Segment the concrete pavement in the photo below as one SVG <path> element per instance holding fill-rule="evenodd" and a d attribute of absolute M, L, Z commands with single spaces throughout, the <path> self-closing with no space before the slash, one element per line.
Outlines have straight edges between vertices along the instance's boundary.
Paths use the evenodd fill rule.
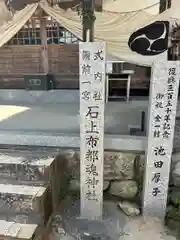
<path fill-rule="evenodd" d="M 29 104 L 21 102 L 14 102 L 4 105 L 0 105 L 0 144 L 25 145 L 69 147 L 75 147 L 79 148 L 80 141 L 79 134 L 80 124 L 79 107 L 79 103 L 55 103 L 51 104 L 45 103 L 37 104 Z M 105 149 L 109 148 L 119 150 L 126 150 L 130 149 L 136 151 L 144 151 L 146 147 L 147 137 L 129 136 L 130 128 L 140 128 L 141 124 L 141 111 L 145 111 L 147 121 L 148 109 L 148 101 L 133 101 L 128 103 L 124 102 L 110 102 L 106 104 L 105 109 Z M 176 138 L 178 142 L 173 146 L 180 147 L 179 134 Z M 178 102 L 178 107 L 177 116 L 180 116 L 180 102 Z"/>
<path fill-rule="evenodd" d="M 0 131 L 27 131 L 40 132 L 63 133 L 72 134 L 74 133 L 79 134 L 79 126 L 80 122 L 79 109 L 79 104 L 77 103 L 45 104 L 37 106 L 33 105 L 21 104 L 15 105 L 15 102 L 14 105 L 0 105 Z M 143 110 L 147 111 L 147 102 L 143 102 L 139 103 L 134 102 L 127 104 L 124 102 L 111 102 L 106 105 L 105 110 L 105 133 L 110 134 L 122 134 L 126 135 L 129 134 L 129 127 L 133 126 L 140 127 L 141 121 L 141 111 Z"/>

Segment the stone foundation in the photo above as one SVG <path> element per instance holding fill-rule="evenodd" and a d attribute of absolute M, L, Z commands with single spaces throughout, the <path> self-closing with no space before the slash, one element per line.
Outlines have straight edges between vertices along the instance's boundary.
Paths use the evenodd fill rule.
<path fill-rule="evenodd" d="M 124 209 L 124 212 L 128 215 L 136 215 L 140 213 L 141 205 L 141 198 L 142 194 L 143 180 L 145 160 L 145 154 L 142 152 L 115 152 L 105 151 L 104 158 L 104 192 L 109 195 L 113 197 L 121 209 Z M 174 153 L 172 157 L 171 171 L 170 176 L 170 192 L 168 202 L 168 213 L 171 217 L 172 222 L 178 215 L 180 220 L 180 214 L 176 208 L 180 208 L 180 153 Z M 69 188 L 69 192 L 74 192 L 78 193 L 80 190 L 80 160 L 79 151 L 70 149 L 61 152 L 61 155 L 66 159 L 67 163 L 68 173 L 70 177 Z M 176 213 L 174 215 L 171 213 Z"/>
<path fill-rule="evenodd" d="M 142 177 L 143 172 L 142 167 L 144 164 L 145 159 L 143 153 L 136 153 L 114 152 L 105 152 L 104 161 L 104 190 L 110 194 L 117 197 L 125 199 L 132 199 L 138 195 L 140 189 L 139 188 L 140 185 L 139 182 Z M 79 191 L 80 187 L 80 157 L 78 151 L 70 150 L 66 150 L 63 154 L 67 161 L 70 178 L 70 184 L 69 189 L 73 191 Z"/>
<path fill-rule="evenodd" d="M 27 152 L 23 151 L 26 149 L 12 149 L 12 153 L 4 151 L 0 154 L 0 179 L 6 179 L 1 184 L 3 187 L 0 193 L 8 193 L 8 196 L 3 195 L 1 200 L 4 210 L 9 210 L 9 216 L 3 212 L 1 207 L 0 219 L 4 221 L 15 221 L 21 224 L 36 224 L 40 227 L 42 221 L 35 215 L 43 216 L 44 222 L 47 222 L 51 213 L 44 214 L 48 209 L 49 196 L 51 196 L 52 204 L 51 210 L 56 210 L 62 198 L 74 197 L 79 200 L 80 184 L 80 159 L 79 150 L 74 149 L 50 148 L 40 148 L 29 148 Z M 127 215 L 131 217 L 140 215 L 141 211 L 141 200 L 143 180 L 145 160 L 145 154 L 142 152 L 133 152 L 105 151 L 104 156 L 104 202 L 110 201 Z M 178 229 L 180 220 L 180 153 L 173 153 L 172 160 L 170 178 L 170 183 L 166 222 L 169 226 Z M 14 197 L 14 193 L 10 187 L 16 185 L 20 190 L 24 184 L 26 188 L 23 193 L 19 192 L 20 197 L 24 196 L 23 201 L 29 203 L 28 194 L 26 189 L 32 189 L 32 176 L 34 188 L 43 188 L 42 201 L 34 197 L 33 205 L 25 205 L 27 210 L 32 209 L 32 214 L 20 211 L 15 211 L 17 199 L 13 203 L 10 209 L 8 203 L 4 204 L 4 200 Z M 19 170 L 15 179 L 15 169 Z"/>

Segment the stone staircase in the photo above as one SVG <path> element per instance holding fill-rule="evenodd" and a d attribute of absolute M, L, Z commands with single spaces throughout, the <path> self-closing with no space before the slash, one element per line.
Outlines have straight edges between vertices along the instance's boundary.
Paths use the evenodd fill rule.
<path fill-rule="evenodd" d="M 8 152 L 7 150 L 2 152 L 0 150 L 0 239 L 42 239 L 47 238 L 47 226 L 51 215 L 58 205 L 61 197 L 63 197 L 63 193 L 67 188 L 66 184 L 68 183 L 65 168 L 65 163 L 61 157 L 56 157 L 52 154 L 44 153 L 36 153 L 25 151 L 14 151 Z"/>

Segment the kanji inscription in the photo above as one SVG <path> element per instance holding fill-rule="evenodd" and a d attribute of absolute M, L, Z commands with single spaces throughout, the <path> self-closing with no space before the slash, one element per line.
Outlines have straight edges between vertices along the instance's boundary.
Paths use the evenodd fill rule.
<path fill-rule="evenodd" d="M 144 215 L 149 215 L 164 218 L 166 209 L 167 195 L 168 191 L 169 177 L 171 158 L 173 146 L 173 142 L 175 121 L 177 102 L 178 92 L 179 88 L 180 70 L 180 61 L 167 61 L 165 62 L 158 62 L 154 63 L 152 70 L 151 84 L 149 106 L 149 118 L 148 141 L 147 149 L 146 154 L 147 158 L 144 185 L 143 212 Z"/>
<path fill-rule="evenodd" d="M 80 83 L 80 137 L 81 141 L 80 145 L 81 159 L 80 173 L 81 183 L 81 218 L 85 218 L 91 220 L 97 220 L 102 218 L 103 196 L 103 172 L 104 150 L 104 113 L 105 91 L 105 66 L 106 52 L 105 43 L 96 43 L 98 42 L 90 43 L 79 43 L 79 61 Z"/>

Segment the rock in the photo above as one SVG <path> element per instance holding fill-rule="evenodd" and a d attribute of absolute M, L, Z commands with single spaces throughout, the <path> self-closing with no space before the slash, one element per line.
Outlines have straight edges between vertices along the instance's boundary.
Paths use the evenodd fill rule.
<path fill-rule="evenodd" d="M 61 216 L 57 214 L 57 215 L 54 216 L 52 220 L 51 232 L 49 236 L 49 239 L 52 240 L 60 239 L 66 236 L 66 233 L 63 221 Z"/>
<path fill-rule="evenodd" d="M 166 214 L 166 219 L 174 219 L 179 218 L 180 220 L 180 213 L 177 208 L 172 205 L 170 205 L 167 207 Z"/>
<path fill-rule="evenodd" d="M 169 197 L 171 202 L 175 205 L 180 205 L 180 189 L 178 186 L 177 188 L 173 188 L 172 192 L 170 193 L 170 197 Z"/>
<path fill-rule="evenodd" d="M 145 166 L 145 155 L 143 154 L 139 155 L 138 154 L 135 158 L 134 163 L 134 178 L 139 182 L 141 182 L 143 178 Z"/>
<path fill-rule="evenodd" d="M 104 155 L 104 180 L 110 181 L 111 180 L 132 180 L 134 176 L 134 162 L 138 155 L 138 157 L 141 166 L 143 170 L 144 160 L 144 155 L 141 155 L 134 153 L 114 152 L 105 152 Z M 69 150 L 67 150 L 60 153 L 63 155 L 67 161 L 68 163 L 68 168 L 70 172 L 72 178 L 77 179 L 79 179 L 80 173 L 80 155 L 79 151 Z"/>
<path fill-rule="evenodd" d="M 73 191 L 77 192 L 80 191 L 80 181 L 75 179 L 71 179 L 73 180 L 70 180 L 69 189 L 69 191 Z"/>
<path fill-rule="evenodd" d="M 73 180 L 70 180 L 69 189 L 69 191 L 78 192 L 80 191 L 80 181 L 75 179 L 71 179 Z M 108 181 L 104 181 L 103 189 L 104 191 L 107 190 L 110 184 L 110 182 Z"/>
<path fill-rule="evenodd" d="M 117 196 L 127 199 L 135 197 L 138 191 L 137 183 L 136 182 L 131 180 L 126 180 L 128 181 L 114 181 L 111 183 L 111 187 L 110 188 L 109 193 L 115 196 Z"/>
<path fill-rule="evenodd" d="M 105 159 L 104 164 L 105 162 L 104 171 L 104 175 L 105 179 L 128 180 L 129 180 L 133 179 L 134 175 L 134 162 L 136 155 L 137 154 L 131 153 L 126 153 L 108 152 L 110 153 L 105 153 Z"/>
<path fill-rule="evenodd" d="M 118 205 L 127 216 L 131 216 L 131 217 L 140 215 L 140 211 L 138 205 L 136 204 L 125 201 L 121 201 L 123 202 L 119 202 Z"/>
<path fill-rule="evenodd" d="M 103 191 L 105 191 L 109 188 L 110 184 L 110 182 L 108 181 L 104 181 L 103 186 Z"/>
<path fill-rule="evenodd" d="M 178 185 L 176 186 L 180 186 L 179 184 L 180 184 L 179 174 L 177 174 L 177 176 L 176 177 L 176 173 L 175 173 L 173 173 L 176 167 L 177 168 L 176 170 L 177 173 L 177 170 L 178 170 L 179 173 L 179 165 L 178 163 L 180 162 L 180 153 L 176 152 L 178 153 L 173 153 L 171 160 L 171 165 L 170 174 L 169 183 L 170 185 L 174 185 L 174 183 Z"/>
<path fill-rule="evenodd" d="M 172 161 L 171 159 L 172 165 L 176 165 L 180 160 L 180 153 L 173 153 L 172 156 Z"/>
<path fill-rule="evenodd" d="M 180 186 L 180 162 L 178 162 L 175 166 L 174 170 L 172 172 L 172 181 L 173 185 L 178 186 Z"/>
<path fill-rule="evenodd" d="M 180 162 L 180 153 L 177 152 L 172 154 L 171 163 L 171 171 L 173 171 L 177 163 Z"/>
<path fill-rule="evenodd" d="M 40 239 L 44 238 L 41 236 L 43 235 L 45 231 L 41 230 L 40 231 L 37 224 L 24 224 L 13 222 L 6 221 L 4 220 L 0 220 L 0 233 L 1 239 L 21 240 L 26 239 Z"/>
<path fill-rule="evenodd" d="M 65 158 L 67 162 L 67 164 L 71 177 L 75 179 L 79 179 L 80 177 L 80 161 L 78 152 L 77 152 L 73 150 L 66 150 L 61 153 Z"/>

